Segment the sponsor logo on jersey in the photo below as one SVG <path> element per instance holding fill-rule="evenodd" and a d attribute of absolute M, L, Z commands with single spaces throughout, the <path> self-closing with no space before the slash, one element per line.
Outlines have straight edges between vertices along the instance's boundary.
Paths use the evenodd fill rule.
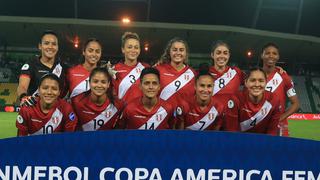
<path fill-rule="evenodd" d="M 163 73 L 163 75 L 168 76 L 174 76 L 174 74 L 167 73 Z"/>
<path fill-rule="evenodd" d="M 142 119 L 146 118 L 146 116 L 136 115 L 133 116 L 137 118 L 142 118 Z"/>
<path fill-rule="evenodd" d="M 82 74 L 73 74 L 73 76 L 80 77 L 84 77 L 86 75 Z"/>
<path fill-rule="evenodd" d="M 89 114 L 96 114 L 93 112 L 85 111 L 81 111 L 84 113 Z"/>
<path fill-rule="evenodd" d="M 29 68 L 29 64 L 24 64 L 21 69 L 22 70 L 28 70 Z"/>
<path fill-rule="evenodd" d="M 242 108 L 242 110 L 247 112 L 249 113 L 253 112 L 252 111 L 246 108 Z"/>
<path fill-rule="evenodd" d="M 192 116 L 197 116 L 198 118 L 199 114 L 189 112 L 188 114 Z"/>
<path fill-rule="evenodd" d="M 37 119 L 33 119 L 32 117 L 31 121 L 35 122 L 39 122 L 39 123 L 43 121 Z"/>
<path fill-rule="evenodd" d="M 25 121 L 24 120 L 22 116 L 20 115 L 18 115 L 17 118 L 17 122 L 21 124 Z"/>
<path fill-rule="evenodd" d="M 72 111 L 69 115 L 69 118 L 72 122 L 75 118 L 75 115 Z"/>
<path fill-rule="evenodd" d="M 228 108 L 230 108 L 230 109 L 234 107 L 234 102 L 231 100 L 229 100 L 228 103 Z"/>

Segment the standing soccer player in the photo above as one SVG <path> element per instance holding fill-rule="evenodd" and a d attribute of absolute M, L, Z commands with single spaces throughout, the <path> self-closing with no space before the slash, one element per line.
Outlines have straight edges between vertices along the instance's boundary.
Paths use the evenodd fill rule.
<path fill-rule="evenodd" d="M 117 63 L 114 68 L 117 73 L 116 78 L 113 82 L 114 91 L 118 99 L 125 101 L 123 102 L 128 102 L 133 99 L 137 97 L 141 97 L 142 93 L 139 87 L 139 79 L 141 72 L 145 67 L 149 67 L 149 65 L 142 63 L 138 61 L 138 57 L 140 54 L 141 49 L 140 46 L 140 40 L 139 36 L 135 33 L 129 32 L 125 32 L 122 36 L 122 45 L 121 49 L 124 56 L 124 62 Z"/>
<path fill-rule="evenodd" d="M 169 104 L 159 98 L 158 94 L 160 90 L 160 78 L 159 71 L 154 68 L 149 67 L 142 70 L 140 78 L 140 87 L 143 94 L 142 96 L 130 101 L 124 109 L 121 120 L 119 123 L 119 128 L 132 129 L 148 130 L 163 129 L 168 129 L 173 128 L 171 125 L 174 118 L 174 108 Z"/>
<path fill-rule="evenodd" d="M 48 73 L 52 73 L 56 75 L 60 78 L 62 83 L 60 97 L 64 97 L 65 93 L 63 86 L 65 82 L 65 72 L 67 68 L 68 68 L 66 64 L 61 62 L 57 57 L 58 47 L 58 41 L 57 34 L 52 31 L 45 31 L 42 35 L 38 47 L 41 53 L 39 58 L 26 62 L 22 67 L 19 79 L 19 84 L 17 90 L 17 94 L 19 98 L 17 101 L 20 105 L 31 105 L 35 102 L 29 102 L 31 96 L 37 94 L 37 90 L 39 85 L 40 79 L 42 76 Z"/>
<path fill-rule="evenodd" d="M 187 64 L 189 50 L 188 47 L 187 42 L 180 38 L 172 38 L 168 43 L 160 60 L 161 64 L 156 66 L 160 73 L 160 79 L 161 89 L 160 98 L 166 101 L 176 107 L 178 106 L 178 102 L 182 99 L 188 97 L 192 97 L 194 94 L 195 71 L 189 66 Z"/>
<path fill-rule="evenodd" d="M 214 42 L 211 49 L 211 57 L 213 61 L 213 66 L 210 67 L 210 72 L 214 78 L 214 86 L 213 95 L 220 94 L 234 94 L 238 91 L 239 91 L 240 86 L 244 84 L 245 74 L 237 67 L 231 67 L 227 65 L 229 61 L 231 54 L 229 45 L 225 42 L 219 40 L 215 42 Z"/>
<path fill-rule="evenodd" d="M 267 80 L 266 75 L 260 67 L 251 69 L 245 82 L 246 89 L 242 91 L 237 94 L 238 99 L 236 100 L 234 108 L 229 109 L 233 113 L 238 111 L 238 118 L 240 123 L 240 127 L 241 131 L 245 132 L 260 133 L 274 135 L 279 135 L 279 131 L 278 124 L 281 112 L 281 108 L 279 99 L 273 94 L 265 90 Z M 229 111 L 225 113 L 230 113 Z"/>
<path fill-rule="evenodd" d="M 266 90 L 271 92 L 280 99 L 280 104 L 282 108 L 279 125 L 280 127 L 280 135 L 285 136 L 289 136 L 288 122 L 287 118 L 292 114 L 296 112 L 299 108 L 299 101 L 296 93 L 294 89 L 294 85 L 292 80 L 290 76 L 286 72 L 280 73 L 280 69 L 276 68 L 276 64 L 280 57 L 279 53 L 279 49 L 277 45 L 273 43 L 268 43 L 263 47 L 261 57 L 263 61 L 263 69 L 267 76 L 267 81 Z M 286 110 L 286 96 L 289 100 L 291 104 Z"/>
<path fill-rule="evenodd" d="M 84 62 L 69 69 L 67 73 L 67 80 L 69 88 L 70 98 L 72 98 L 80 94 L 81 93 L 88 91 L 90 89 L 89 82 L 89 77 L 90 73 L 93 69 L 97 67 L 97 65 L 100 60 L 102 53 L 102 49 L 101 44 L 98 40 L 94 38 L 89 38 L 84 45 L 82 54 L 84 58 Z"/>
<path fill-rule="evenodd" d="M 109 130 L 114 128 L 117 121 L 118 121 L 119 115 L 123 107 L 122 103 L 113 97 L 112 89 L 110 85 L 112 79 L 108 72 L 106 68 L 98 67 L 93 69 L 90 75 L 89 80 L 90 90 L 86 92 L 80 94 L 72 99 L 72 104 L 77 115 L 79 119 L 78 128 L 83 131 Z"/>
<path fill-rule="evenodd" d="M 60 132 L 72 132 L 75 130 L 77 122 L 77 118 L 73 110 L 71 105 L 65 101 L 59 98 L 60 92 L 59 81 L 61 80 L 54 74 L 49 73 L 45 75 L 40 79 L 38 91 L 40 96 L 36 98 L 36 105 L 29 107 L 25 106 L 21 107 L 19 114 L 16 121 L 16 125 L 18 129 L 18 136 L 36 135 L 43 134 L 48 134 Z"/>

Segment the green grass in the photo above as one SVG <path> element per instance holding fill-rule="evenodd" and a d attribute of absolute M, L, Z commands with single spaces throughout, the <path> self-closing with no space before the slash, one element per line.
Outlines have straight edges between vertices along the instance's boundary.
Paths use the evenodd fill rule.
<path fill-rule="evenodd" d="M 316 140 L 320 141 L 320 120 L 316 120 L 312 121 L 304 120 L 297 121 L 293 120 L 289 120 L 289 126 L 290 136 L 293 137 L 299 138 Z"/>
<path fill-rule="evenodd" d="M 14 113 L 0 112 L 0 138 L 2 138 L 13 137 L 17 135 L 17 130 L 15 125 L 17 114 L 18 113 Z"/>
<path fill-rule="evenodd" d="M 320 122 L 319 120 L 313 121 L 299 121 L 289 120 L 289 128 L 291 137 L 299 138 L 316 140 L 320 141 Z M 18 113 L 10 113 L 0 112 L 0 139 L 5 138 L 12 137 L 16 136 L 17 130 L 15 125 L 17 114 Z"/>

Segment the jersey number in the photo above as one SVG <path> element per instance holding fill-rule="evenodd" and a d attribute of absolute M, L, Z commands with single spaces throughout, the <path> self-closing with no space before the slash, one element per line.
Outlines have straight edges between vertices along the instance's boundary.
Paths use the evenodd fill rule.
<path fill-rule="evenodd" d="M 218 85 L 220 89 L 224 87 L 225 85 L 225 80 L 223 79 L 219 79 L 219 85 Z"/>
<path fill-rule="evenodd" d="M 92 120 L 94 121 L 94 130 L 101 128 L 104 124 L 104 120 L 100 119 L 96 120 L 97 119 Z"/>
<path fill-rule="evenodd" d="M 206 123 L 205 121 L 200 121 L 198 122 L 202 125 L 201 126 L 199 130 L 203 130 L 203 128 Z"/>
<path fill-rule="evenodd" d="M 176 88 L 175 92 L 176 91 L 178 91 L 181 85 L 181 82 L 178 80 L 174 82 L 174 84 Z"/>
<path fill-rule="evenodd" d="M 85 80 L 85 90 L 87 91 L 89 88 L 89 80 Z"/>
<path fill-rule="evenodd" d="M 131 78 L 130 82 L 133 84 L 136 82 L 136 79 L 134 75 L 129 75 L 129 78 Z"/>
<path fill-rule="evenodd" d="M 148 125 L 148 123 L 145 123 L 145 130 L 154 130 L 155 129 L 154 124 L 154 123 L 151 124 L 149 128 Z"/>
<path fill-rule="evenodd" d="M 256 124 L 257 119 L 254 119 L 250 124 L 250 126 L 254 127 Z"/>
<path fill-rule="evenodd" d="M 270 86 L 268 86 L 266 87 L 267 91 L 272 92 L 272 87 Z"/>
<path fill-rule="evenodd" d="M 49 126 L 45 126 L 41 129 L 43 130 L 43 134 L 49 134 L 53 133 L 53 126 L 51 125 L 47 125 Z"/>

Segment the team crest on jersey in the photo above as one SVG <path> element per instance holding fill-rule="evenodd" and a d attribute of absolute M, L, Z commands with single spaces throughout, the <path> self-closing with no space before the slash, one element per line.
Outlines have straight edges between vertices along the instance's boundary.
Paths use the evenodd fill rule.
<path fill-rule="evenodd" d="M 18 115 L 17 118 L 17 122 L 21 124 L 25 121 L 24 120 L 22 116 L 20 115 Z"/>
<path fill-rule="evenodd" d="M 279 83 L 277 79 L 273 79 L 272 82 L 275 86 L 279 84 L 277 83 Z"/>
<path fill-rule="evenodd" d="M 264 109 L 261 109 L 261 113 L 263 116 L 267 113 L 267 109 L 266 108 L 262 108 Z"/>
<path fill-rule="evenodd" d="M 142 71 L 140 68 L 136 68 L 136 72 L 139 74 L 141 74 L 141 70 Z"/>
<path fill-rule="evenodd" d="M 230 108 L 230 109 L 234 107 L 234 102 L 231 100 L 229 100 L 228 103 L 228 108 Z"/>
<path fill-rule="evenodd" d="M 59 117 L 55 116 L 56 117 L 52 117 L 52 121 L 55 125 L 56 124 L 59 122 Z"/>
<path fill-rule="evenodd" d="M 75 115 L 72 111 L 69 115 L 69 118 L 72 122 L 75 118 Z"/>
<path fill-rule="evenodd" d="M 214 114 L 213 113 L 209 113 L 208 116 L 209 120 L 214 120 Z"/>
<path fill-rule="evenodd" d="M 157 114 L 156 116 L 156 120 L 159 121 L 163 120 L 162 119 L 162 115 L 161 114 Z"/>
<path fill-rule="evenodd" d="M 111 113 L 112 115 L 111 111 L 107 111 L 105 114 L 105 115 L 107 118 L 111 117 Z"/>
<path fill-rule="evenodd" d="M 29 64 L 24 64 L 21 69 L 22 70 L 28 70 L 29 68 Z"/>
<path fill-rule="evenodd" d="M 188 81 L 190 78 L 191 77 L 187 74 L 185 74 L 184 77 L 184 79 Z"/>

